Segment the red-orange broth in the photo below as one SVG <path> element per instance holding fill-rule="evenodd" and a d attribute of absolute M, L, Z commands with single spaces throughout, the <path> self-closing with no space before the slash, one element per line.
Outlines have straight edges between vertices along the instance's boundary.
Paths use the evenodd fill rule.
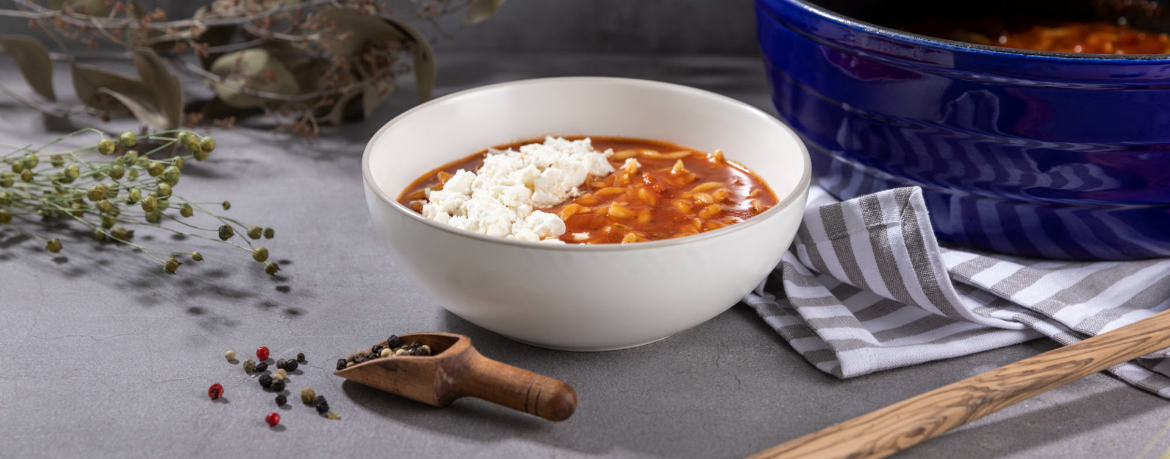
<path fill-rule="evenodd" d="M 579 189 L 583 195 L 555 206 L 538 210 L 559 215 L 566 225 L 566 231 L 559 239 L 567 243 L 625 243 L 669 239 L 717 229 L 746 220 L 774 206 L 778 200 L 766 183 L 747 168 L 724 158 L 720 150 L 710 154 L 665 142 L 625 138 L 591 137 L 593 148 L 600 152 L 611 149 L 616 153 L 608 160 L 616 171 L 604 177 L 589 177 Z M 482 163 L 487 149 L 426 173 L 405 189 L 397 201 L 421 213 L 426 188 L 440 189 L 447 179 L 458 170 L 476 171 Z M 632 173 L 622 168 L 627 158 L 635 157 L 642 167 Z M 500 150 L 517 148 L 535 141 L 525 141 L 495 147 Z M 584 137 L 568 138 L 575 141 Z"/>

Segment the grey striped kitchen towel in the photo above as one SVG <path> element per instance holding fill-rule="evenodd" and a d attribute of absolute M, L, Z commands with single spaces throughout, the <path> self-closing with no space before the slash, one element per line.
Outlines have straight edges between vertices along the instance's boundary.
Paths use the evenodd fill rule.
<path fill-rule="evenodd" d="M 934 236 L 922 195 L 919 188 L 898 188 L 839 203 L 822 189 L 812 188 L 805 216 L 793 245 L 773 274 L 743 300 L 816 368 L 842 378 L 993 349 L 1045 336 L 1065 345 L 1123 326 L 1170 307 L 1170 259 L 1120 262 L 1078 262 L 1028 259 L 939 246 Z M 1136 386 L 1170 399 L 1170 358 L 1143 358 L 1111 368 L 1109 372 Z"/>

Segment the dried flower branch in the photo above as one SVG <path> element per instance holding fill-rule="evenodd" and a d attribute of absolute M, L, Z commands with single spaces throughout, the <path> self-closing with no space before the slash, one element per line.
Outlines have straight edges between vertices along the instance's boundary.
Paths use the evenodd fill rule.
<path fill-rule="evenodd" d="M 33 90 L 48 101 L 57 101 L 52 84 L 53 59 L 68 61 L 80 106 L 57 107 L 17 97 L 21 102 L 58 117 L 85 111 L 105 119 L 112 114 L 130 114 L 156 129 L 167 130 L 195 124 L 184 119 L 183 88 L 171 70 L 182 72 L 209 84 L 217 96 L 213 103 L 201 104 L 199 119 L 210 121 L 229 116 L 264 113 L 289 122 L 288 131 L 315 137 L 321 124 L 339 124 L 348 119 L 367 117 L 397 88 L 397 76 L 413 70 L 421 101 L 429 99 L 435 78 L 435 61 L 428 39 L 404 19 L 374 0 L 215 0 L 195 12 L 194 17 L 169 21 L 161 10 L 147 11 L 134 0 L 49 0 L 49 7 L 30 0 L 14 0 L 17 10 L 0 9 L 0 16 L 27 18 L 31 27 L 46 32 L 60 50 L 55 54 L 30 36 L 0 35 L 0 48 L 13 56 Z M 418 0 L 414 18 L 437 24 L 434 19 L 465 10 L 464 25 L 488 19 L 502 4 L 504 0 Z M 137 78 L 78 63 L 64 41 L 73 40 L 95 49 L 106 43 L 125 48 L 139 73 Z M 9 88 L 0 88 L 0 92 L 14 94 Z"/>
<path fill-rule="evenodd" d="M 203 255 L 196 252 L 147 247 L 134 242 L 135 227 L 145 227 L 218 242 L 250 253 L 254 261 L 264 263 L 264 271 L 274 275 L 280 267 L 269 260 L 268 248 L 253 245 L 252 240 L 274 237 L 274 230 L 246 224 L 208 209 L 200 202 L 190 201 L 174 193 L 180 181 L 185 163 L 190 160 L 203 161 L 217 147 L 214 138 L 185 131 L 166 131 L 140 137 L 131 132 L 124 132 L 115 140 L 94 129 L 85 129 L 62 137 L 36 148 L 20 147 L 0 156 L 0 163 L 10 170 L 0 171 L 0 227 L 15 230 L 43 242 L 49 252 L 56 253 L 65 248 L 59 239 L 35 234 L 32 228 L 41 226 L 33 218 L 71 222 L 92 229 L 94 239 L 130 246 L 162 265 L 165 272 L 174 274 L 184 258 L 202 262 Z M 97 134 L 101 138 L 95 143 L 78 149 L 50 152 L 52 146 L 68 138 L 86 134 Z M 197 214 L 214 221 L 215 228 L 199 226 L 188 221 Z M 159 157 L 181 145 L 189 153 L 165 158 Z M 225 201 L 220 204 L 225 212 L 231 205 Z M 113 160 L 101 161 L 102 156 L 110 156 Z M 142 154 L 132 148 L 143 148 Z M 247 236 L 235 237 L 237 232 Z"/>

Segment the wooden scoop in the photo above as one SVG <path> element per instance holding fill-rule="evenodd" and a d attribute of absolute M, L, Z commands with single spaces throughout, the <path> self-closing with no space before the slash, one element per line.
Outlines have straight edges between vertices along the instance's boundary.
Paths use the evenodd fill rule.
<path fill-rule="evenodd" d="M 486 358 L 472 346 L 470 338 L 462 335 L 436 332 L 401 335 L 403 343 L 418 342 L 431 348 L 432 356 L 391 356 L 366 361 L 335 372 L 337 376 L 437 407 L 445 407 L 462 397 L 475 397 L 552 421 L 561 421 L 570 417 L 576 409 L 577 399 L 574 389 L 564 382 Z"/>
<path fill-rule="evenodd" d="M 888 456 L 1003 408 L 1084 377 L 1138 357 L 1170 347 L 1170 311 L 1164 311 L 1118 329 L 983 373 L 773 447 L 753 455 L 753 459 L 786 459 L 807 458 L 830 459 L 874 459 Z"/>

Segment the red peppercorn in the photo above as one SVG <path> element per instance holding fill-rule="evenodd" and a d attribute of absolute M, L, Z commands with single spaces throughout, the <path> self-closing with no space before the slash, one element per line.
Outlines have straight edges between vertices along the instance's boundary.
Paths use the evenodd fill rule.
<path fill-rule="evenodd" d="M 209 397 L 213 400 L 219 399 L 223 395 L 224 389 L 222 385 L 218 383 L 214 383 L 208 390 Z"/>
<path fill-rule="evenodd" d="M 257 349 L 256 354 L 257 358 L 262 361 L 268 359 L 270 353 L 268 347 L 262 346 Z"/>
<path fill-rule="evenodd" d="M 275 426 L 279 424 L 280 420 L 280 415 L 275 412 L 266 415 L 265 421 L 271 426 Z"/>

